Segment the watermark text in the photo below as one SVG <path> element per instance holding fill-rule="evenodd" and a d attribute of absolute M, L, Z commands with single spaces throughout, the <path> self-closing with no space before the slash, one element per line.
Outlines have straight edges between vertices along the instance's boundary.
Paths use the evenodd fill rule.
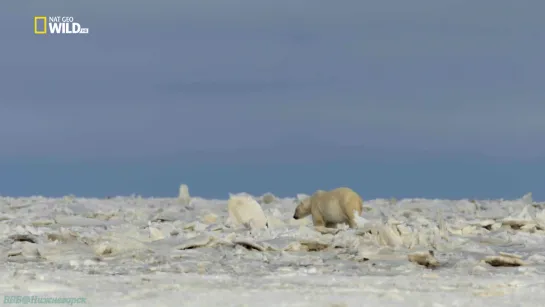
<path fill-rule="evenodd" d="M 86 304 L 86 297 L 55 297 L 33 296 L 4 296 L 4 304 L 64 304 L 68 305 L 81 304 Z"/>

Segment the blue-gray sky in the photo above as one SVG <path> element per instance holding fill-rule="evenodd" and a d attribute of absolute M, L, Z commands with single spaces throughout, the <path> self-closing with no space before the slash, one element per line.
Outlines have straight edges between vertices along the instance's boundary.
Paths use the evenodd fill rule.
<path fill-rule="evenodd" d="M 150 196 L 175 195 L 180 182 L 188 183 L 193 194 L 209 197 L 226 197 L 227 192 L 245 191 L 256 194 L 271 191 L 284 196 L 342 185 L 352 186 L 366 198 L 390 196 L 512 198 L 532 190 L 535 197 L 545 198 L 545 25 L 543 1 L 353 1 L 145 1 L 4 1 L 0 6 L 1 46 L 0 51 L 0 195 L 66 195 L 98 196 L 137 193 Z M 90 31 L 88 35 L 57 36 L 32 34 L 34 15 L 71 16 Z"/>

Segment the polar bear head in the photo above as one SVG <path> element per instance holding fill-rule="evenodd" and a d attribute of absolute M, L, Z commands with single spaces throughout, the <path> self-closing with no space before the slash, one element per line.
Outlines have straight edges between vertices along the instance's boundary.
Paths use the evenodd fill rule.
<path fill-rule="evenodd" d="M 299 202 L 298 206 L 296 208 L 294 213 L 293 218 L 297 220 L 298 219 L 305 218 L 305 217 L 310 215 L 311 213 L 311 201 L 310 197 L 307 197 Z"/>

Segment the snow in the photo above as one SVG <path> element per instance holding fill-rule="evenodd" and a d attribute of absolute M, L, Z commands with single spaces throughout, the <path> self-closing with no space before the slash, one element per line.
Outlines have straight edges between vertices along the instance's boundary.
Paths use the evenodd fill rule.
<path fill-rule="evenodd" d="M 299 221 L 292 218 L 298 197 L 278 199 L 269 194 L 266 199 L 255 196 L 267 218 L 268 228 L 255 228 L 247 224 L 235 228 L 228 221 L 228 200 L 209 200 L 190 196 L 186 199 L 126 197 L 103 199 L 29 197 L 25 198 L 0 197 L 0 217 L 1 253 L 4 264 L 0 270 L 0 290 L 3 294 L 48 297 L 84 297 L 88 306 L 296 306 L 540 306 L 545 299 L 545 204 L 534 202 L 529 194 L 517 200 L 471 200 L 409 199 L 397 200 L 378 199 L 365 201 L 359 229 L 314 229 L 310 217 Z"/>

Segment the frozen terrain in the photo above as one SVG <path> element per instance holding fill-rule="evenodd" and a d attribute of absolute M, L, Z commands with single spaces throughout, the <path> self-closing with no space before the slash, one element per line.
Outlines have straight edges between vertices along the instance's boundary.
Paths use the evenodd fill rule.
<path fill-rule="evenodd" d="M 268 229 L 233 228 L 227 221 L 227 200 L 121 197 L 108 199 L 60 198 L 0 198 L 0 222 L 1 252 L 4 264 L 0 270 L 0 292 L 6 295 L 30 295 L 58 297 L 86 297 L 88 306 L 404 306 L 543 306 L 545 299 L 545 204 L 533 202 L 530 194 L 518 200 L 436 200 L 416 199 L 390 200 L 384 199 L 364 200 L 364 220 L 357 230 L 342 228 L 327 233 L 315 230 L 309 217 L 303 220 L 292 220 L 296 198 L 277 199 L 269 195 L 255 198 L 261 205 L 267 219 Z M 419 252 L 431 265 L 427 267 L 410 261 Z"/>

